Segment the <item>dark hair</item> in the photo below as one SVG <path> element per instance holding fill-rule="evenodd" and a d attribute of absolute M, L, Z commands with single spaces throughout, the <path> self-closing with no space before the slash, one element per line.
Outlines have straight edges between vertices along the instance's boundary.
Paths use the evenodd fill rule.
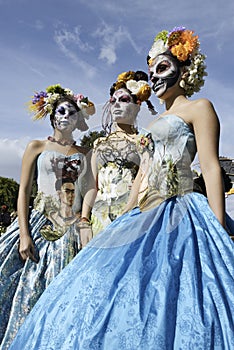
<path fill-rule="evenodd" d="M 77 104 L 72 98 L 72 97 L 67 96 L 63 96 L 54 102 L 52 111 L 50 115 L 50 121 L 53 128 L 54 128 L 54 122 L 53 124 L 54 120 L 55 112 L 58 105 L 63 102 L 70 102 L 76 109 L 78 113 L 80 110 L 80 109 Z"/>
<path fill-rule="evenodd" d="M 69 178 L 60 178 L 58 179 L 57 179 L 55 183 L 55 187 L 56 191 L 62 190 L 61 189 L 62 185 L 66 183 L 73 183 L 73 185 L 75 181 L 73 180 L 75 179 Z"/>

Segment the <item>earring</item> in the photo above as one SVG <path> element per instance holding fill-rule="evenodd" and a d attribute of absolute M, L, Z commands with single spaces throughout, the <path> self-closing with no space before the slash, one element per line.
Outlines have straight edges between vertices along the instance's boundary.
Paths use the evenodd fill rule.
<path fill-rule="evenodd" d="M 181 79 L 179 83 L 179 86 L 184 89 L 185 87 L 185 83 L 184 79 Z"/>

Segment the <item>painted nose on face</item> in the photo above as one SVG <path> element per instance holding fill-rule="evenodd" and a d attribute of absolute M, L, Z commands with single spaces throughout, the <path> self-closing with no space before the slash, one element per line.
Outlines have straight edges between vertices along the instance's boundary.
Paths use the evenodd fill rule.
<path fill-rule="evenodd" d="M 114 103 L 114 107 L 119 107 L 120 105 L 119 99 L 118 101 L 117 99 Z"/>
<path fill-rule="evenodd" d="M 150 79 L 153 85 L 154 84 L 159 80 L 159 78 L 153 75 L 152 75 Z"/>

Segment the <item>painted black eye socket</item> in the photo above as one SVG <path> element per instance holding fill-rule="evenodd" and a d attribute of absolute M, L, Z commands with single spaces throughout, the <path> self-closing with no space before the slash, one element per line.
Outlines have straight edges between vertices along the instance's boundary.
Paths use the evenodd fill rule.
<path fill-rule="evenodd" d="M 129 96 L 122 96 L 120 99 L 121 102 L 129 103 L 131 100 Z"/>
<path fill-rule="evenodd" d="M 127 96 L 124 95 L 122 96 L 118 99 L 119 102 L 129 103 L 131 102 L 131 98 L 127 95 Z M 117 100 L 117 99 L 113 97 L 110 98 L 110 103 L 113 104 L 115 104 Z"/>
<path fill-rule="evenodd" d="M 162 63 L 158 65 L 156 71 L 158 74 L 159 74 L 165 71 L 171 67 L 167 64 L 163 63 Z"/>
<path fill-rule="evenodd" d="M 58 108 L 56 112 L 61 114 L 64 115 L 65 113 L 65 108 L 62 106 L 58 107 Z"/>
<path fill-rule="evenodd" d="M 77 111 L 74 109 L 73 109 L 69 111 L 69 115 L 71 116 L 75 114 L 76 114 Z"/>

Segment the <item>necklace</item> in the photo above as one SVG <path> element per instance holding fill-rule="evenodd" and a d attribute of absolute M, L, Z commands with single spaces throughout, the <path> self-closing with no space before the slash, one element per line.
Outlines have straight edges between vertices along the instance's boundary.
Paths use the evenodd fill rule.
<path fill-rule="evenodd" d="M 67 145 L 71 146 L 76 144 L 76 141 L 73 140 L 69 141 L 63 141 L 63 142 L 59 140 L 57 140 L 53 137 L 52 136 L 48 136 L 48 140 L 52 142 L 54 142 L 62 146 L 67 146 Z"/>

